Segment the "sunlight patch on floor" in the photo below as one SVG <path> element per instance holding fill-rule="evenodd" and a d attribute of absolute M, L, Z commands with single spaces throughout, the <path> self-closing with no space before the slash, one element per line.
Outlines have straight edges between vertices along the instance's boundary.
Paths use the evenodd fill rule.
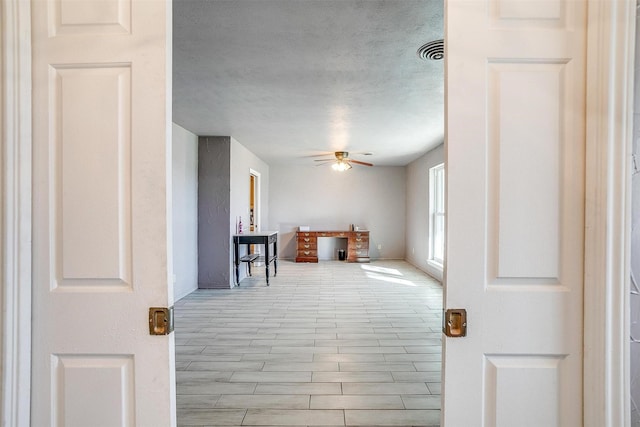
<path fill-rule="evenodd" d="M 366 276 L 369 278 L 382 281 L 399 284 L 407 286 L 413 286 L 413 287 L 417 286 L 415 283 L 409 280 L 403 279 L 397 277 L 393 277 L 380 274 L 371 272 L 366 272 Z"/>
<path fill-rule="evenodd" d="M 372 265 L 362 264 L 361 267 L 362 269 L 373 272 L 380 273 L 388 274 L 398 276 L 402 276 L 402 273 L 398 270 L 396 269 L 377 266 Z"/>

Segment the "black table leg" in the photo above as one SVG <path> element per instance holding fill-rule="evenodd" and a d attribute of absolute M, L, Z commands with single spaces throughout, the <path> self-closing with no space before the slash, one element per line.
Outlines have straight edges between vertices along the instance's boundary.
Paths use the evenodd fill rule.
<path fill-rule="evenodd" d="M 251 268 L 252 263 L 251 261 L 247 263 L 248 265 L 248 274 L 251 278 L 252 275 Z M 249 256 L 250 252 L 250 247 L 251 247 L 248 243 L 247 246 L 247 253 Z"/>
<path fill-rule="evenodd" d="M 239 276 L 239 265 L 240 261 L 239 256 L 239 242 L 237 238 L 234 238 L 234 257 L 235 271 L 236 285 L 240 287 Z"/>
<path fill-rule="evenodd" d="M 275 241 L 274 239 L 274 277 L 277 276 L 277 260 L 278 256 L 277 241 L 277 237 Z"/>
<path fill-rule="evenodd" d="M 266 281 L 268 287 L 269 285 L 269 247 L 268 238 L 266 238 L 264 246 L 265 248 L 265 261 L 266 277 Z"/>

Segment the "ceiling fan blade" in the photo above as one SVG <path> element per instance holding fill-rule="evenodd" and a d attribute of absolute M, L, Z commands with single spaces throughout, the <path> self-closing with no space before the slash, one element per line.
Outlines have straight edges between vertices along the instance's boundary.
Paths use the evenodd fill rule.
<path fill-rule="evenodd" d="M 373 166 L 373 164 L 371 163 L 364 162 L 352 159 L 350 159 L 347 161 L 361 165 L 368 166 Z"/>
<path fill-rule="evenodd" d="M 313 158 L 322 157 L 326 157 L 330 156 L 335 158 L 334 153 L 326 153 L 322 154 L 314 154 L 303 156 L 305 158 Z"/>
<path fill-rule="evenodd" d="M 332 162 L 336 160 L 334 159 L 316 159 L 313 161 L 318 162 Z"/>

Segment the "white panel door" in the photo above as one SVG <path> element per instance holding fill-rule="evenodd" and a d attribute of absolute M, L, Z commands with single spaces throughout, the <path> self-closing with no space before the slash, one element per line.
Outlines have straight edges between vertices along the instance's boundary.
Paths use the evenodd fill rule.
<path fill-rule="evenodd" d="M 171 90 L 170 74 L 171 4 L 160 0 L 33 0 L 33 149 L 34 155 L 33 314 L 32 426 L 161 426 L 175 424 L 174 335 L 150 336 L 147 310 L 152 306 L 168 307 L 173 304 L 170 276 L 169 210 L 170 118 Z"/>
<path fill-rule="evenodd" d="M 586 1 L 450 0 L 446 2 L 446 12 L 447 254 L 445 308 L 467 308 L 467 337 L 445 339 L 443 420 L 446 427 L 555 427 L 582 426 L 582 388 L 584 200 Z"/>

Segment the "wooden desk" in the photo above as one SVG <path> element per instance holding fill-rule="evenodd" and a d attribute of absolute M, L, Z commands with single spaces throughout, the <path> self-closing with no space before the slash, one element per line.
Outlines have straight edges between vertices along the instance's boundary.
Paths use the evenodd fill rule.
<path fill-rule="evenodd" d="M 239 276 L 239 268 L 240 262 L 247 262 L 249 267 L 249 275 L 251 275 L 250 267 L 253 262 L 265 262 L 266 276 L 266 282 L 269 287 L 269 276 L 270 270 L 269 265 L 273 260 L 274 266 L 274 278 L 277 274 L 277 241 L 278 231 L 262 231 L 260 232 L 249 232 L 241 234 L 237 234 L 233 236 L 234 248 L 234 260 L 236 284 L 238 286 L 240 285 Z M 264 257 L 250 253 L 250 244 L 260 244 L 264 246 Z M 239 252 L 239 248 L 241 244 L 247 245 L 247 255 L 240 257 Z M 273 252 L 270 251 L 270 245 L 273 245 Z"/>
<path fill-rule="evenodd" d="M 317 238 L 322 237 L 335 237 L 347 239 L 347 262 L 370 262 L 369 251 L 369 231 L 298 231 L 296 234 L 296 242 L 297 248 L 295 262 L 309 262 L 318 263 L 317 244 Z"/>

